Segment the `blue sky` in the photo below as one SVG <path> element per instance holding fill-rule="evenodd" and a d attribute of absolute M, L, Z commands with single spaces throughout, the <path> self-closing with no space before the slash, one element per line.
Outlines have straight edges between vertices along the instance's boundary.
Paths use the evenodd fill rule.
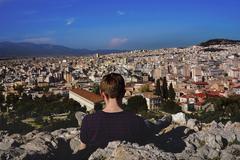
<path fill-rule="evenodd" d="M 240 0 L 0 0 L 0 41 L 26 42 L 59 44 L 75 48 L 102 49 L 154 49 L 166 47 L 176 47 L 193 45 L 202 41 L 214 38 L 219 38 L 240 39 Z"/>

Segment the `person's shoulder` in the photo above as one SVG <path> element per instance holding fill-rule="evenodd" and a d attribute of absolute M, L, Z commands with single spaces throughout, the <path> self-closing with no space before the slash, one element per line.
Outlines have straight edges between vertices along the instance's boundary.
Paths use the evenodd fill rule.
<path fill-rule="evenodd" d="M 97 111 L 97 112 L 89 114 L 87 114 L 84 118 L 86 121 L 89 120 L 95 119 L 101 115 L 101 111 Z"/>
<path fill-rule="evenodd" d="M 139 116 L 132 112 L 126 111 L 125 110 L 125 114 L 129 117 L 135 120 L 143 120 L 143 118 Z"/>
<path fill-rule="evenodd" d="M 124 111 L 125 114 L 132 117 L 136 117 L 138 116 L 134 113 L 129 111 Z"/>

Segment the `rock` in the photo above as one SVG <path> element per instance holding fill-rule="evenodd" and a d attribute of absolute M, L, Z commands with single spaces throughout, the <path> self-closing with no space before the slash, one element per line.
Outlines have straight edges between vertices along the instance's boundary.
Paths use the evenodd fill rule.
<path fill-rule="evenodd" d="M 40 132 L 34 136 L 34 139 L 30 141 L 25 144 L 21 145 L 20 148 L 24 149 L 31 158 L 43 157 L 46 158 L 53 157 L 54 155 L 54 153 L 57 148 L 58 147 L 57 142 L 49 133 Z"/>
<path fill-rule="evenodd" d="M 204 158 L 193 156 L 194 157 L 190 157 L 187 159 L 192 160 L 205 160 L 205 158 Z"/>
<path fill-rule="evenodd" d="M 226 125 L 213 121 L 212 123 L 199 125 L 198 121 L 194 119 L 189 119 L 187 122 L 184 113 L 179 113 L 173 116 L 173 121 L 176 123 L 172 123 L 164 132 L 160 132 L 151 144 L 147 144 L 143 146 L 136 143 L 122 142 L 118 141 L 110 142 L 106 148 L 102 149 L 98 149 L 91 155 L 89 159 L 94 160 L 104 159 L 109 160 L 119 160 L 123 159 L 130 160 L 141 159 L 146 160 L 150 159 L 163 160 L 168 159 L 173 160 L 177 159 L 178 160 L 187 159 L 192 160 L 215 159 L 229 160 L 234 159 L 240 159 L 240 123 L 234 122 L 236 123 L 227 122 Z M 49 160 L 50 159 L 71 159 L 72 155 L 76 156 L 81 142 L 80 139 L 80 132 L 79 128 L 67 128 L 53 131 L 54 132 L 42 132 L 34 130 L 25 135 L 15 134 L 9 135 L 8 131 L 0 131 L 0 159 L 7 160 L 43 159 Z"/>
<path fill-rule="evenodd" d="M 216 121 L 212 121 L 210 124 L 210 127 L 208 128 L 213 129 L 219 128 L 218 123 Z"/>
<path fill-rule="evenodd" d="M 78 124 L 81 128 L 82 121 L 84 117 L 86 114 L 82 112 L 79 111 L 75 113 L 75 116 L 78 122 Z"/>
<path fill-rule="evenodd" d="M 222 147 L 223 149 L 223 144 L 222 137 L 219 135 L 216 136 L 212 134 L 208 134 L 205 138 L 205 141 L 208 146 L 212 148 L 221 150 Z"/>
<path fill-rule="evenodd" d="M 226 139 L 228 143 L 232 143 L 236 140 L 236 136 L 234 132 L 235 127 L 232 123 L 230 120 L 229 123 L 228 121 L 224 127 L 224 129 L 219 132 L 221 133 L 222 137 Z"/>
<path fill-rule="evenodd" d="M 187 147 L 183 152 L 179 153 L 176 153 L 175 155 L 177 159 L 181 160 L 185 159 L 184 160 L 190 159 L 191 155 L 192 155 L 196 152 L 194 150 L 190 149 L 190 151 Z"/>
<path fill-rule="evenodd" d="M 71 150 L 72 148 L 73 154 L 74 154 L 78 152 L 80 150 L 80 146 L 81 142 L 79 137 L 74 137 L 76 138 L 71 139 L 69 143 L 70 145 Z"/>
<path fill-rule="evenodd" d="M 236 139 L 236 137 L 234 133 L 234 130 L 228 130 L 220 132 L 222 137 L 225 139 L 227 139 L 225 140 L 229 143 L 233 143 Z"/>
<path fill-rule="evenodd" d="M 205 145 L 201 147 L 197 150 L 196 157 L 201 157 L 203 159 L 207 159 L 207 155 L 208 157 L 210 147 L 207 145 Z"/>
<path fill-rule="evenodd" d="M 199 139 L 197 134 L 192 134 L 190 135 L 184 140 L 186 144 L 190 144 L 194 145 L 195 148 L 199 148 L 203 146 L 204 144 L 205 146 L 205 141 L 202 141 Z"/>
<path fill-rule="evenodd" d="M 201 129 L 201 124 L 195 119 L 189 119 L 187 122 L 186 126 L 191 129 L 197 132 L 198 131 Z"/>
<path fill-rule="evenodd" d="M 56 138 L 61 138 L 65 141 L 67 142 L 76 137 L 77 135 L 79 138 L 80 132 L 78 128 L 68 128 L 66 129 L 61 129 L 51 132 L 51 135 L 55 137 Z"/>
<path fill-rule="evenodd" d="M 9 149 L 4 151 L 0 150 L 0 159 L 3 160 L 21 160 L 26 159 L 27 154 L 25 150 L 24 149 L 16 148 L 13 149 L 14 148 Z"/>
<path fill-rule="evenodd" d="M 220 157 L 220 152 L 218 150 L 214 149 L 209 149 L 209 151 L 207 157 L 210 159 L 219 159 Z"/>
<path fill-rule="evenodd" d="M 114 160 L 123 160 L 121 159 L 128 160 L 140 160 L 138 159 L 145 160 L 175 160 L 176 158 L 173 154 L 164 152 L 152 145 L 145 146 L 141 146 L 134 144 L 126 143 L 128 144 L 117 142 L 112 142 L 104 149 L 99 149 L 94 152 L 89 158 L 89 160 L 95 160 L 99 157 L 103 158 L 101 159 Z"/>
<path fill-rule="evenodd" d="M 34 136 L 40 132 L 36 130 L 32 130 L 34 131 L 28 133 L 23 137 L 28 141 L 34 139 Z"/>
<path fill-rule="evenodd" d="M 222 152 L 220 159 L 221 160 L 236 160 L 235 156 L 226 152 Z"/>
<path fill-rule="evenodd" d="M 0 150 L 7 150 L 14 146 L 15 140 L 9 137 L 7 137 L 3 139 L 2 140 L 0 143 Z"/>
<path fill-rule="evenodd" d="M 201 159 L 215 159 L 219 158 L 220 153 L 219 150 L 215 149 L 212 148 L 207 145 L 203 145 L 205 146 L 200 147 L 195 155 L 197 155 L 195 156 Z"/>
<path fill-rule="evenodd" d="M 13 134 L 9 136 L 7 135 L 6 135 L 0 139 L 0 150 L 7 150 L 11 148 L 12 147 L 16 147 L 21 146 L 19 145 L 25 143 L 25 141 L 20 134 Z"/>
<path fill-rule="evenodd" d="M 221 160 L 227 160 L 225 159 L 230 160 L 240 159 L 240 145 L 232 145 L 230 146 L 229 146 L 225 149 L 221 151 Z"/>
<path fill-rule="evenodd" d="M 186 117 L 184 113 L 181 112 L 173 115 L 172 116 L 172 121 L 178 124 L 182 125 L 186 125 L 187 119 L 186 121 Z"/>
<path fill-rule="evenodd" d="M 234 133 L 236 136 L 237 141 L 240 142 L 240 123 L 238 122 L 236 122 L 232 124 L 232 126 L 234 129 Z"/>

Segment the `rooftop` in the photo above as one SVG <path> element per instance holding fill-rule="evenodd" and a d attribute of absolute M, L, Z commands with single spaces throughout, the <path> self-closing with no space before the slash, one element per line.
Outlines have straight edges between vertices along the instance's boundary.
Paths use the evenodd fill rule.
<path fill-rule="evenodd" d="M 80 88 L 74 88 L 76 89 L 71 89 L 70 91 L 75 93 L 76 94 L 77 94 L 82 97 L 86 99 L 95 103 L 98 103 L 103 101 L 103 98 L 99 95 L 96 94 Z"/>

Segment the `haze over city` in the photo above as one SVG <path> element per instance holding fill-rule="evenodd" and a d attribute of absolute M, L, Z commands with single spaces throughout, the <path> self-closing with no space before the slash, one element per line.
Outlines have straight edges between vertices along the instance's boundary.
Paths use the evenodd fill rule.
<path fill-rule="evenodd" d="M 141 0 L 115 0 L 117 1 L 103 0 L 99 1 L 95 0 L 60 0 L 56 1 L 42 0 L 0 0 L 0 41 L 25 42 L 55 44 L 62 45 L 73 48 L 102 49 L 156 49 L 160 48 L 188 46 L 214 38 L 240 39 L 240 20 L 240 14 L 239 10 L 240 2 L 236 0 L 203 0 L 199 1 L 185 0 L 182 1 L 176 0 L 165 1 L 161 0 L 153 0 L 149 1 Z"/>

